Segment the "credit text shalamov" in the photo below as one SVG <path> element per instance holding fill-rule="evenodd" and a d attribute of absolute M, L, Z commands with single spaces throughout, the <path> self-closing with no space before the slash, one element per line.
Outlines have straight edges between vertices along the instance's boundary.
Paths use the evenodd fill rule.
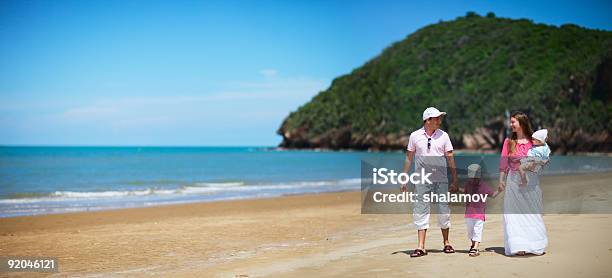
<path fill-rule="evenodd" d="M 373 174 L 372 183 L 376 185 L 384 185 L 389 183 L 398 185 L 401 184 L 406 184 L 409 182 L 416 185 L 430 185 L 433 183 L 429 179 L 432 173 L 426 173 L 423 167 L 420 172 L 410 174 L 404 173 L 398 173 L 393 170 L 389 170 L 386 168 L 373 168 Z M 460 203 L 469 202 L 486 202 L 488 194 L 452 194 L 449 192 L 438 194 L 431 192 L 423 195 L 420 201 L 425 202 L 430 202 L 434 203 L 441 202 L 456 202 Z M 418 194 L 411 192 L 403 192 L 395 194 L 389 193 L 376 192 L 372 195 L 374 202 L 378 203 L 383 202 L 419 202 Z"/>

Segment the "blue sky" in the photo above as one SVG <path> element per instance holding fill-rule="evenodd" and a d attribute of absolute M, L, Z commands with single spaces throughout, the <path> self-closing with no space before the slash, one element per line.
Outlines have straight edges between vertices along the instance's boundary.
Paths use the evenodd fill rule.
<path fill-rule="evenodd" d="M 0 2 L 0 145 L 149 145 L 180 146 L 221 145 L 275 146 L 282 138 L 275 133 L 285 116 L 326 88 L 335 77 L 348 73 L 380 53 L 384 48 L 426 25 L 463 16 L 469 10 L 483 15 L 492 10 L 499 17 L 528 18 L 540 23 L 555 25 L 573 23 L 590 28 L 612 30 L 612 4 L 608 1 L 425 1 L 421 2 L 409 1 L 4 1 Z"/>

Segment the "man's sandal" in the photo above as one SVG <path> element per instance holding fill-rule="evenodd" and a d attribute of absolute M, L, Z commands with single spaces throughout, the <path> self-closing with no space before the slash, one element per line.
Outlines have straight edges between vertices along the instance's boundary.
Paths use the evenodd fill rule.
<path fill-rule="evenodd" d="M 410 257 L 421 257 L 427 255 L 427 252 L 421 249 L 415 249 L 410 255 Z"/>
<path fill-rule="evenodd" d="M 470 257 L 474 257 L 479 256 L 479 250 L 474 248 L 471 248 L 469 251 L 469 255 Z"/>
<path fill-rule="evenodd" d="M 444 247 L 443 252 L 448 254 L 455 253 L 455 251 L 451 245 L 447 245 L 445 246 Z"/>

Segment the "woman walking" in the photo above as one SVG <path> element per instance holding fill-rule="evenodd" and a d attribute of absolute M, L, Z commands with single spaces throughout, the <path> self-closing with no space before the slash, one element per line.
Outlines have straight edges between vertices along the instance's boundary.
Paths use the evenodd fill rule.
<path fill-rule="evenodd" d="M 531 136 L 533 132 L 527 115 L 521 112 L 514 112 L 511 117 L 511 123 L 512 135 L 504 140 L 500 163 L 500 171 L 499 190 L 505 190 L 504 203 L 504 242 L 505 254 L 509 256 L 514 255 L 522 256 L 528 254 L 543 255 L 548 242 L 545 227 L 542 217 L 542 195 L 537 175 L 530 176 L 530 183 L 526 186 L 520 186 L 521 180 L 519 169 L 521 158 L 525 157 L 532 146 L 532 140 Z"/>

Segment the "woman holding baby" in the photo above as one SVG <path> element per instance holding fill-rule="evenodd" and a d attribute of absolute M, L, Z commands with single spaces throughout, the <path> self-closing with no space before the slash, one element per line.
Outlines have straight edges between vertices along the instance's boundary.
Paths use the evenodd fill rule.
<path fill-rule="evenodd" d="M 504 242 L 505 254 L 509 256 L 513 255 L 522 256 L 527 254 L 542 255 L 548 243 L 546 229 L 542 217 L 542 194 L 539 184 L 538 173 L 533 171 L 538 165 L 538 161 L 531 160 L 531 166 L 523 167 L 521 172 L 521 159 L 525 165 L 528 154 L 530 159 L 539 154 L 536 150 L 547 149 L 546 141 L 546 130 L 538 131 L 534 134 L 528 116 L 521 112 L 512 113 L 510 126 L 512 130 L 511 138 L 506 138 L 503 144 L 500 163 L 500 171 L 499 190 L 505 190 L 504 203 Z M 545 164 L 548 160 L 547 156 L 545 159 L 540 159 L 540 164 Z"/>

